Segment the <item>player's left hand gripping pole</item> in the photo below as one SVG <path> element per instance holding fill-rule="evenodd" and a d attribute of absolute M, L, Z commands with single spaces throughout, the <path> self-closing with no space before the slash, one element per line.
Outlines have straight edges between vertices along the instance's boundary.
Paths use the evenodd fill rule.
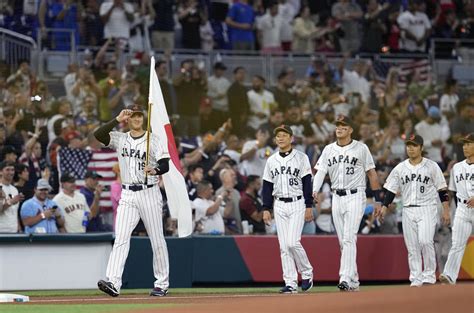
<path fill-rule="evenodd" d="M 148 107 L 147 127 L 146 147 L 146 154 L 145 167 L 148 166 L 149 160 L 149 151 L 150 141 L 151 125 L 151 121 L 152 103 L 148 103 Z M 144 184 L 147 185 L 148 174 L 149 173 L 145 172 L 145 179 Z"/>

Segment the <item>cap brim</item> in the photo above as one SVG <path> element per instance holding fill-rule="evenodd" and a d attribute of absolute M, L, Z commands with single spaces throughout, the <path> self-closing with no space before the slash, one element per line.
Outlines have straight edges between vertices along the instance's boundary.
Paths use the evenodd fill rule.
<path fill-rule="evenodd" d="M 284 132 L 290 135 L 291 137 L 293 134 L 289 132 L 289 131 L 284 128 L 276 128 L 274 131 L 274 135 L 277 135 L 278 132 Z"/>
<path fill-rule="evenodd" d="M 336 121 L 335 125 L 338 126 L 338 125 L 342 125 L 352 127 L 352 125 L 346 122 L 342 121 Z"/>
<path fill-rule="evenodd" d="M 413 144 L 415 145 L 420 146 L 423 145 L 415 141 L 411 140 L 407 140 L 406 139 L 405 144 Z"/>
<path fill-rule="evenodd" d="M 474 143 L 474 141 L 470 140 L 471 139 L 462 138 L 460 140 L 459 138 L 459 143 L 465 144 L 463 143 Z"/>

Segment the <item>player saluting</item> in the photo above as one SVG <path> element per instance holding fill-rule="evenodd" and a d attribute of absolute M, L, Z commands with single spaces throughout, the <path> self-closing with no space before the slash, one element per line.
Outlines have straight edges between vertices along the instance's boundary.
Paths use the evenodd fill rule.
<path fill-rule="evenodd" d="M 443 206 L 442 220 L 445 225 L 450 225 L 450 216 L 446 181 L 440 168 L 435 162 L 423 157 L 423 138 L 418 135 L 411 135 L 406 141 L 406 150 L 408 159 L 398 164 L 391 172 L 384 185 L 386 191 L 382 208 L 376 211 L 375 216 L 380 218 L 382 222 L 388 206 L 393 200 L 397 192 L 401 190 L 403 207 L 402 222 L 404 239 L 408 252 L 408 260 L 410 271 L 410 281 L 412 287 L 420 287 L 424 284 L 433 284 L 437 281 L 435 276 L 436 266 L 434 243 L 434 235 L 438 218 L 437 203 L 436 197 L 439 196 Z M 424 264 L 424 270 L 421 269 Z"/>
<path fill-rule="evenodd" d="M 467 240 L 471 234 L 474 221 L 474 132 L 459 140 L 463 143 L 463 151 L 466 159 L 454 165 L 450 178 L 449 189 L 454 192 L 457 199 L 457 208 L 455 214 L 452 231 L 452 246 L 448 256 L 447 262 L 444 268 L 444 272 L 440 275 L 439 280 L 443 283 L 455 284 L 457 279 Z"/>
<path fill-rule="evenodd" d="M 374 162 L 368 147 L 364 144 L 351 138 L 353 130 L 353 124 L 351 119 L 341 115 L 336 121 L 336 135 L 337 141 L 325 147 L 315 166 L 316 172 L 313 183 L 313 197 L 317 196 L 326 175 L 329 174 L 333 191 L 332 214 L 341 250 L 341 257 L 339 274 L 340 278 L 338 288 L 342 291 L 357 291 L 359 287 L 359 280 L 356 261 L 356 248 L 357 234 L 366 205 L 366 175 L 368 176 L 376 201 L 380 203 L 380 188 Z"/>
<path fill-rule="evenodd" d="M 311 167 L 308 157 L 302 152 L 292 149 L 293 132 L 289 126 L 283 125 L 274 129 L 275 141 L 279 148 L 279 152 L 270 156 L 266 163 L 263 176 L 263 220 L 269 226 L 271 222 L 271 208 L 274 212 L 281 257 L 285 285 L 279 293 L 297 293 L 298 281 L 298 275 L 297 270 L 301 273 L 302 279 L 301 291 L 307 291 L 313 287 L 313 270 L 305 251 L 300 242 L 304 222 L 313 220 L 312 209 L 313 199 L 311 193 Z"/>
<path fill-rule="evenodd" d="M 107 281 L 101 280 L 97 284 L 100 290 L 114 297 L 119 295 L 122 282 L 122 274 L 129 251 L 131 234 L 141 217 L 149 235 L 153 252 L 153 266 L 155 279 L 154 288 L 151 292 L 150 296 L 164 296 L 168 293 L 169 279 L 169 264 L 167 248 L 163 233 L 162 216 L 162 198 L 158 184 L 160 176 L 169 170 L 169 156 L 167 148 L 155 133 L 150 134 L 149 152 L 147 149 L 147 132 L 143 129 L 144 117 L 143 112 L 137 104 L 121 111 L 116 118 L 100 127 L 94 134 L 97 139 L 105 145 L 117 150 L 122 184 L 122 193 L 117 212 L 115 227 L 115 242 L 109 260 L 106 272 Z M 119 124 L 124 122 L 128 124 L 130 131 L 126 133 L 111 130 Z M 149 162 L 146 167 L 147 153 Z"/>

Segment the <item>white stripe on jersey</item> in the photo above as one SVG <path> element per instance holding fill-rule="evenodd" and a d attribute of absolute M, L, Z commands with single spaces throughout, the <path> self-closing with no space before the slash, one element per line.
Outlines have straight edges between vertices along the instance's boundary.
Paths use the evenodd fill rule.
<path fill-rule="evenodd" d="M 411 165 L 408 159 L 400 163 L 392 170 L 385 183 L 384 188 L 395 194 L 401 189 L 403 204 L 405 206 L 415 205 L 420 206 L 436 206 L 438 197 L 437 191 L 447 187 L 446 181 L 438 164 L 431 160 L 424 158 L 421 162 L 415 166 Z"/>
<path fill-rule="evenodd" d="M 121 180 L 123 184 L 144 184 L 145 180 L 144 168 L 146 160 L 146 143 L 147 135 L 146 131 L 142 137 L 135 139 L 130 135 L 130 132 L 125 133 L 114 131 L 109 133 L 111 138 L 109 147 L 117 150 L 117 153 L 119 161 Z M 151 133 L 149 150 L 150 148 L 149 165 L 153 167 L 157 167 L 157 161 L 163 158 L 170 158 L 167 148 L 155 133 Z M 147 179 L 147 184 L 157 184 L 159 181 L 159 175 L 149 175 Z"/>
<path fill-rule="evenodd" d="M 449 190 L 456 192 L 458 197 L 464 199 L 468 199 L 474 196 L 474 164 L 469 165 L 466 160 L 464 160 L 455 164 L 452 169 L 450 177 Z"/>
<path fill-rule="evenodd" d="M 366 172 L 371 169 L 375 168 L 375 164 L 368 148 L 365 144 L 353 139 L 352 143 L 341 147 L 335 142 L 326 146 L 323 151 L 314 168 L 319 171 L 322 171 L 329 174 L 331 182 L 332 189 L 351 189 L 366 188 Z"/>
<path fill-rule="evenodd" d="M 303 194 L 302 178 L 311 173 L 311 166 L 307 155 L 297 150 L 294 149 L 288 156 L 283 157 L 277 152 L 270 156 L 267 161 L 264 170 L 263 179 L 269 182 L 273 183 L 273 197 L 293 197 L 302 196 Z"/>

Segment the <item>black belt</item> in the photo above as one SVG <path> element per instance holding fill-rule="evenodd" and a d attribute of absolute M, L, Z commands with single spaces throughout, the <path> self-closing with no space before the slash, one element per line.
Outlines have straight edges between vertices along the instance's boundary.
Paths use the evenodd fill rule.
<path fill-rule="evenodd" d="M 358 190 L 357 189 L 353 189 L 349 190 L 340 189 L 338 190 L 333 190 L 334 193 L 339 196 L 345 196 L 350 194 L 354 194 L 358 192 Z"/>
<path fill-rule="evenodd" d="M 280 201 L 289 203 L 290 202 L 294 202 L 299 200 L 303 197 L 302 196 L 298 196 L 293 198 L 292 197 L 286 198 L 282 197 L 284 198 L 276 198 Z"/>
<path fill-rule="evenodd" d="M 462 199 L 458 197 L 457 198 L 458 202 L 463 204 L 467 204 L 468 200 L 466 199 Z"/>
<path fill-rule="evenodd" d="M 422 207 L 419 205 L 406 205 L 408 206 L 404 206 L 407 207 Z"/>
<path fill-rule="evenodd" d="M 126 190 L 135 191 L 133 192 L 139 191 L 153 187 L 155 185 L 128 185 L 122 184 L 122 188 Z"/>

